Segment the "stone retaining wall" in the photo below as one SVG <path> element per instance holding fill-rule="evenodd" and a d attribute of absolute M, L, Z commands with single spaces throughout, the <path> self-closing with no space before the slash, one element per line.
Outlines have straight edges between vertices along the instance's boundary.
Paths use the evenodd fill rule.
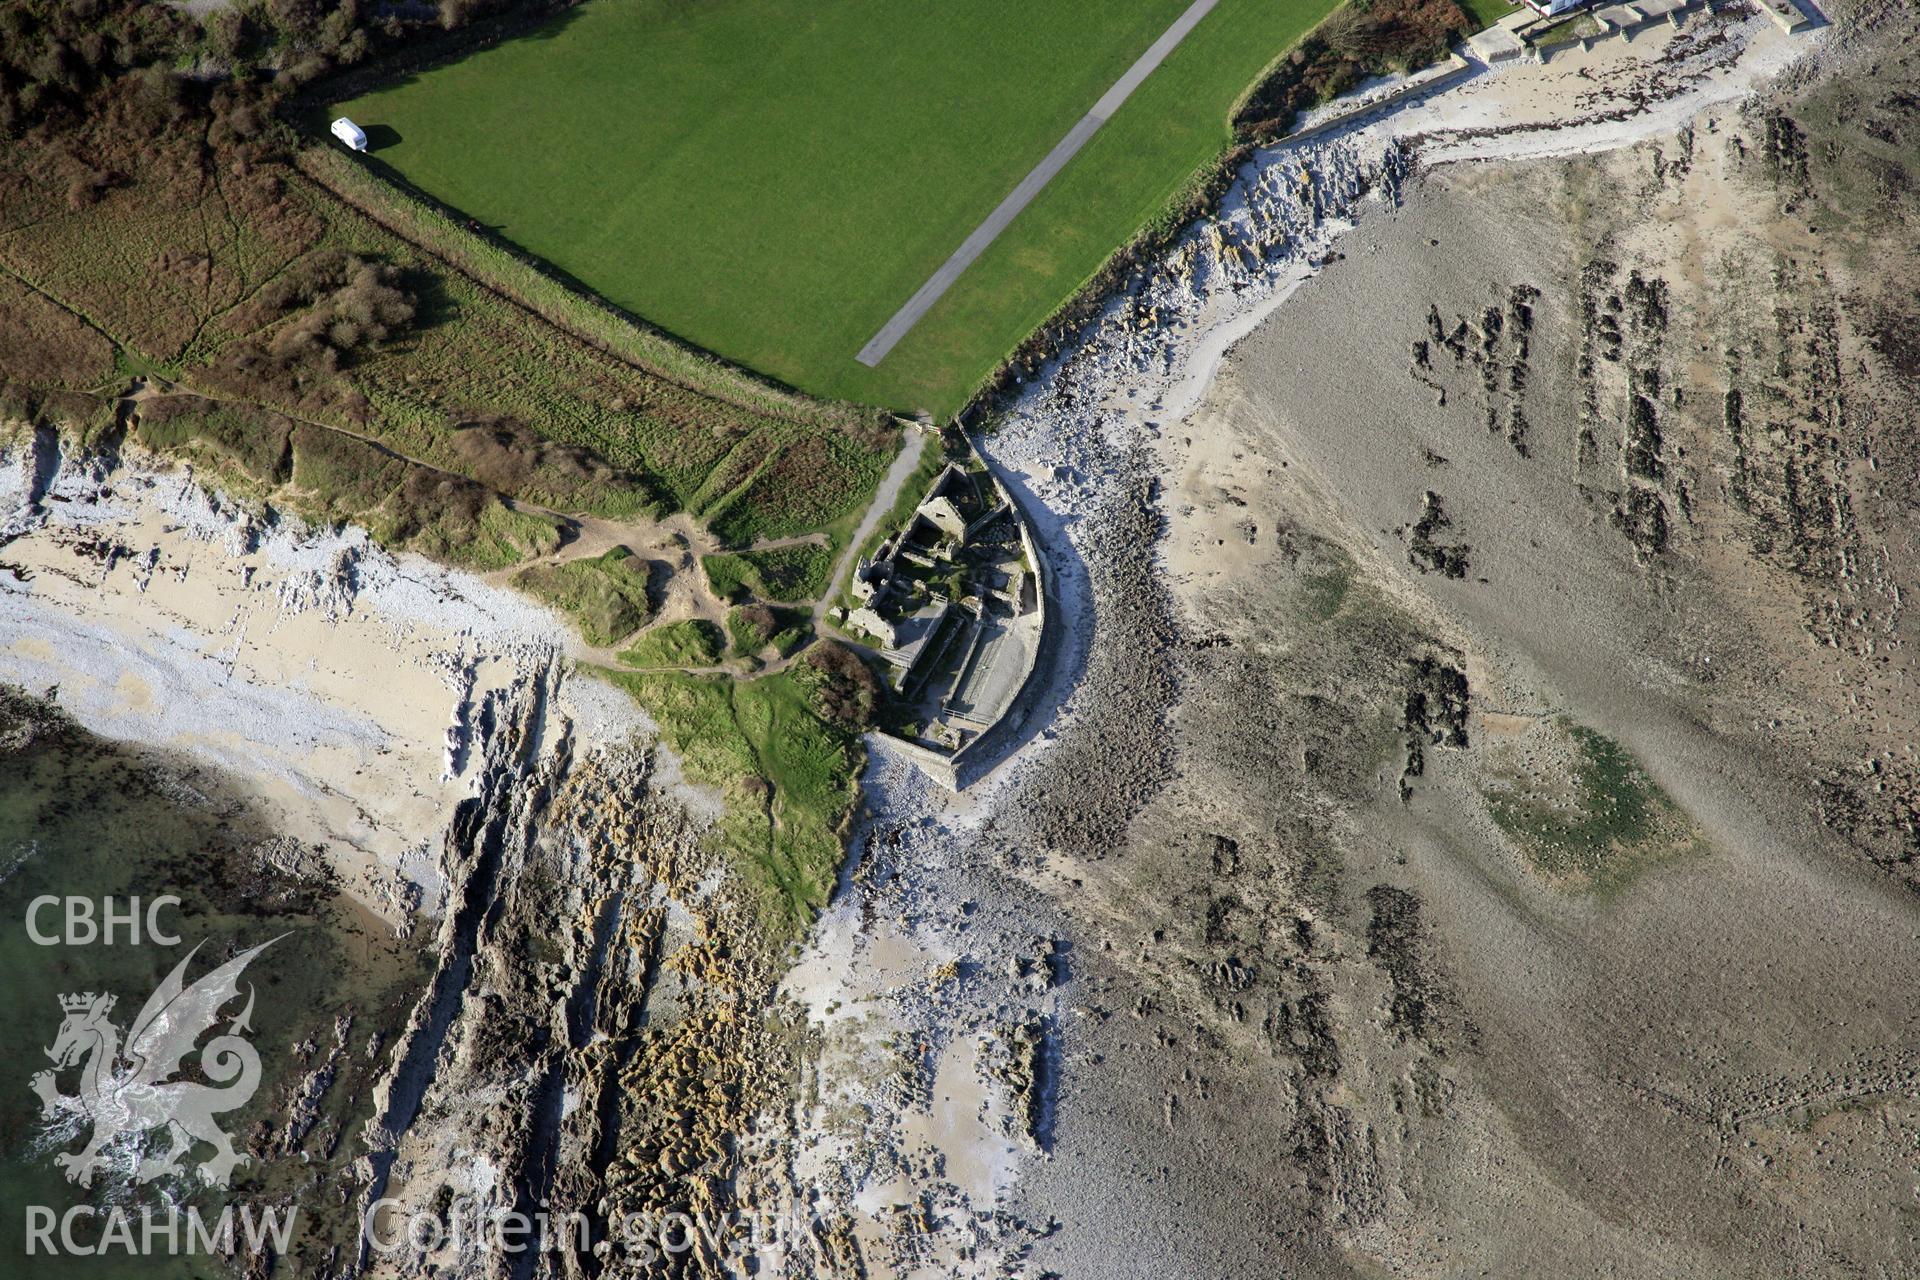
<path fill-rule="evenodd" d="M 1332 114 L 1316 118 L 1309 124 L 1277 140 L 1273 145 L 1280 146 L 1311 140 L 1330 132 L 1356 124 L 1373 113 L 1391 111 L 1415 96 L 1448 87 L 1473 72 L 1473 64 L 1453 52 L 1447 60 L 1365 93 L 1353 95 L 1352 100 L 1338 99 L 1328 107 Z"/>
<path fill-rule="evenodd" d="M 1033 535 L 1032 526 L 1019 500 L 990 466 L 986 476 L 1013 518 L 1024 554 L 1034 567 L 1036 583 L 1035 611 L 1039 614 L 1039 636 L 1020 676 L 1019 687 L 1002 716 L 952 754 L 886 733 L 890 747 L 899 751 L 942 786 L 957 791 L 993 767 L 996 753 L 1004 748 L 1031 712 L 1043 682 L 1036 677 L 1053 653 L 1057 627 L 1055 585 L 1052 568 Z"/>

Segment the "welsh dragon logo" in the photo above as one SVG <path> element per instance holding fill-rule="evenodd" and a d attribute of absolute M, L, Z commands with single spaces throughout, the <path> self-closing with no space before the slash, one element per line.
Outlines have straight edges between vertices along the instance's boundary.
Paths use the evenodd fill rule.
<path fill-rule="evenodd" d="M 198 1049 L 201 1074 L 222 1088 L 173 1078 L 205 1032 L 216 1029 L 222 1008 L 239 997 L 239 975 L 275 939 L 246 951 L 187 987 L 183 977 L 199 946 L 193 949 L 155 990 L 124 1035 L 110 1019 L 117 997 L 93 992 L 60 997 L 64 1018 L 54 1043 L 46 1052 L 58 1071 L 84 1061 L 78 1094 L 59 1093 L 52 1070 L 38 1072 L 30 1082 L 48 1117 L 75 1116 L 93 1123 L 92 1137 L 81 1151 L 54 1157 L 70 1181 L 86 1188 L 108 1161 L 106 1151 L 129 1141 L 137 1145 L 152 1129 L 165 1128 L 171 1146 L 163 1154 L 142 1156 L 133 1173 L 140 1183 L 183 1172 L 182 1160 L 197 1142 L 212 1145 L 216 1154 L 195 1169 L 202 1184 L 227 1187 L 233 1170 L 250 1158 L 237 1152 L 214 1117 L 245 1105 L 262 1080 L 259 1055 L 240 1033 L 249 1032 L 255 994 L 249 983 L 246 1005 L 219 1034 Z"/>

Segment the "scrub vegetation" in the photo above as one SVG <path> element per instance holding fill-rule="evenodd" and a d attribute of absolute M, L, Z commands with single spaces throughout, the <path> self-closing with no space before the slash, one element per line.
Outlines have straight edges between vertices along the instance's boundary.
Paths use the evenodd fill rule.
<path fill-rule="evenodd" d="M 807 640 L 811 632 L 810 615 L 794 610 L 777 608 L 762 604 L 735 606 L 728 614 L 728 630 L 734 654 L 745 657 L 756 657 L 770 647 L 781 657 L 789 656 Z"/>
<path fill-rule="evenodd" d="M 514 509 L 497 492 L 464 477 L 409 461 L 369 441 L 242 403 L 221 402 L 190 395 L 174 395 L 146 402 L 133 422 L 134 438 L 151 450 L 189 459 L 228 492 L 260 500 L 318 522 L 353 521 L 363 525 L 386 546 L 423 553 L 445 562 L 485 572 L 556 550 L 562 537 L 559 522 L 549 515 Z"/>
<path fill-rule="evenodd" d="M 586 642 L 596 646 L 607 646 L 633 633 L 646 622 L 650 614 L 648 594 L 649 563 L 624 547 L 616 547 L 599 556 L 527 566 L 514 576 L 514 585 L 561 610 L 577 624 Z"/>

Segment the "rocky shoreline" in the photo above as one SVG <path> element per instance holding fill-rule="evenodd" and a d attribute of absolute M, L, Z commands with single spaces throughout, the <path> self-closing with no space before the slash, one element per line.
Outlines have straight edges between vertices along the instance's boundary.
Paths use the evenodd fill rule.
<path fill-rule="evenodd" d="M 1021 749 L 959 801 L 947 801 L 878 748 L 866 785 L 876 798 L 855 882 L 830 910 L 808 966 L 875 968 L 872 977 L 808 990 L 813 1019 L 831 1039 L 853 1000 L 863 1024 L 836 1032 L 853 1046 L 886 1034 L 913 1039 L 923 1053 L 883 1083 L 843 1066 L 838 1088 L 863 1103 L 861 1125 L 803 1116 L 804 1126 L 846 1153 L 837 1197 L 857 1208 L 871 1274 L 1038 1275 L 1081 1268 L 1132 1274 L 1150 1257 L 1171 1274 L 1225 1274 L 1290 1256 L 1309 1273 L 1346 1274 L 1331 1232 L 1297 1227 L 1275 1242 L 1267 1226 L 1283 1204 L 1321 1226 L 1378 1216 L 1358 1119 L 1339 1103 L 1342 1029 L 1331 1022 L 1332 983 L 1385 983 L 1417 1050 L 1408 1069 L 1424 1089 L 1449 1088 L 1424 1061 L 1458 1051 L 1465 1031 L 1434 974 L 1418 907 L 1382 890 L 1372 910 L 1380 962 L 1363 976 L 1318 976 L 1318 956 L 1343 946 L 1316 918 L 1334 905 L 1293 908 L 1266 927 L 1299 943 L 1300 984 L 1252 1028 L 1264 962 L 1229 948 L 1187 970 L 1174 927 L 1193 928 L 1196 888 L 1167 903 L 1147 884 L 1139 844 L 1156 841 L 1229 885 L 1255 861 L 1224 812 L 1199 831 L 1156 814 L 1168 793 L 1209 787 L 1193 760 L 1233 731 L 1205 718 L 1231 704 L 1256 709 L 1270 698 L 1239 633 L 1258 612 L 1227 621 L 1194 612 L 1193 593 L 1259 545 L 1291 546 L 1297 573 L 1343 574 L 1338 553 L 1305 529 L 1306 510 L 1273 523 L 1244 510 L 1196 520 L 1182 473 L 1234 474 L 1246 465 L 1233 440 L 1199 440 L 1187 416 L 1204 403 L 1233 345 L 1276 319 L 1301 283 L 1342 262 L 1360 226 L 1410 200 L 1431 164 L 1516 159 L 1637 143 L 1752 89 L 1813 45 L 1783 41 L 1761 15 L 1730 8 L 1624 57 L 1476 74 L 1393 115 L 1258 152 L 1212 218 L 1139 273 L 982 434 L 981 448 L 1030 510 L 1057 577 L 1067 633 Z M 1179 1046 L 1192 1042 L 1195 1065 L 1225 1045 L 1258 1060 L 1279 1052 L 1303 1062 L 1269 1140 L 1301 1155 L 1298 1173 L 1277 1157 L 1256 1172 L 1211 1154 L 1159 1152 L 1165 1134 L 1229 1134 L 1240 1068 L 1178 1069 Z M 963 1096 L 976 1122 L 929 1137 L 898 1112 L 942 1114 L 959 1060 L 982 1092 Z M 1401 641 L 1367 636 L 1378 670 L 1340 676 L 1392 700 Z M 1266 748 L 1242 742 L 1207 766 L 1259 770 Z M 1333 869 L 1307 864 L 1283 873 L 1313 901 Z M 1448 650 L 1431 634 L 1406 642 L 1409 656 L 1444 666 Z M 1064 983 L 1032 981 L 1034 951 L 1060 955 Z M 958 1179 L 939 1170 L 999 1159 L 995 1179 Z M 1046 1115 L 1044 1139 L 1009 1117 Z M 1392 739 L 1424 742 L 1394 714 Z M 1274 608 L 1249 587 L 1242 608 Z M 1274 1188 L 1304 1178 L 1303 1198 Z"/>

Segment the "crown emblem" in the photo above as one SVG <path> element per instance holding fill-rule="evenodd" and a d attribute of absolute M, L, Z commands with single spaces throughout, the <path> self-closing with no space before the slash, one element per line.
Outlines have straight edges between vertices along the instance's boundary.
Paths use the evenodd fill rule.
<path fill-rule="evenodd" d="M 97 1003 L 101 1012 L 105 1012 L 113 1007 L 116 998 L 110 995 L 102 996 L 88 992 L 64 995 L 60 996 L 60 1004 L 65 1012 L 73 1013 L 90 1011 Z"/>

